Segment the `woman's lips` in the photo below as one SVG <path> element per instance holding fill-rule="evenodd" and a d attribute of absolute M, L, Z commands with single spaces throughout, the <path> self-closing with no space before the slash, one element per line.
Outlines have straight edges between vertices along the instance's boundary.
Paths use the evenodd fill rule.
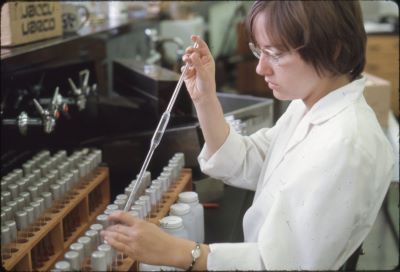
<path fill-rule="evenodd" d="M 278 87 L 278 85 L 274 83 L 270 82 L 268 82 L 268 86 L 270 89 L 274 89 Z"/>

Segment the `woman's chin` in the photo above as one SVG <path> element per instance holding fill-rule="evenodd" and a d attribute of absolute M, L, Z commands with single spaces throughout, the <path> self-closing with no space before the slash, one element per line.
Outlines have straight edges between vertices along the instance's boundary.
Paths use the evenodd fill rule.
<path fill-rule="evenodd" d="M 276 99 L 284 101 L 285 100 L 290 100 L 292 99 L 284 95 L 280 92 L 275 90 L 271 90 L 273 91 L 273 95 Z"/>

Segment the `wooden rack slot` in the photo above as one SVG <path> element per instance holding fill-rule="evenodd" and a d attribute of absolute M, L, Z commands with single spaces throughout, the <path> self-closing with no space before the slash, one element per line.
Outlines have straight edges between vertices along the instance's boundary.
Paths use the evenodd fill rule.
<path fill-rule="evenodd" d="M 69 246 L 89 227 L 91 222 L 106 206 L 110 202 L 109 181 L 109 171 L 107 167 L 98 167 L 92 173 L 87 176 L 82 178 L 76 187 L 71 190 L 64 198 L 47 211 L 29 230 L 19 231 L 17 237 L 25 237 L 17 242 L 10 258 L 3 260 L 2 265 L 6 270 L 21 271 L 47 271 L 51 269 L 57 260 L 63 256 L 64 252 L 68 250 Z M 89 195 L 102 197 L 95 199 L 95 204 L 90 207 Z"/>

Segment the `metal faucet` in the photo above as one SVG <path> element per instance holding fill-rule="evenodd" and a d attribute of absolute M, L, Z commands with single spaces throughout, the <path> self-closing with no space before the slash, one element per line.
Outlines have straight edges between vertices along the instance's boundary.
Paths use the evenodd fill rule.
<path fill-rule="evenodd" d="M 78 88 L 72 80 L 71 78 L 67 78 L 70 85 L 73 95 L 74 95 L 75 103 L 77 106 L 79 111 L 81 111 L 85 109 L 87 100 L 86 98 L 89 94 L 91 90 L 91 88 L 88 84 L 89 77 L 90 73 L 88 69 L 86 69 L 79 72 L 80 87 Z"/>
<path fill-rule="evenodd" d="M 26 136 L 28 126 L 38 126 L 42 125 L 44 132 L 48 134 L 54 131 L 56 120 L 59 116 L 57 97 L 59 88 L 57 87 L 54 93 L 52 101 L 50 105 L 49 109 L 44 109 L 34 97 L 33 102 L 36 109 L 40 114 L 40 118 L 30 118 L 26 112 L 24 111 L 21 112 L 16 119 L 3 119 L 2 122 L 3 125 L 17 125 L 21 134 Z"/>
<path fill-rule="evenodd" d="M 42 104 L 47 104 L 51 103 L 57 105 L 57 109 L 64 115 L 66 115 L 69 119 L 68 110 L 68 105 L 76 105 L 79 111 L 86 109 L 87 96 L 91 94 L 95 94 L 97 91 L 97 84 L 95 83 L 90 87 L 88 83 L 90 71 L 86 69 L 79 72 L 79 86 L 78 88 L 71 78 L 67 78 L 71 88 L 72 97 L 64 97 L 59 93 L 57 88 L 57 93 L 53 99 L 55 99 L 54 103 L 48 98 L 43 98 L 38 101 Z"/>

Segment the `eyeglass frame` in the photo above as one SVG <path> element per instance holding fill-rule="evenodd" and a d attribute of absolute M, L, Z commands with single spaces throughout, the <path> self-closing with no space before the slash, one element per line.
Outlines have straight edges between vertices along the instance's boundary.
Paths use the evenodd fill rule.
<path fill-rule="evenodd" d="M 254 43 L 250 42 L 248 44 L 251 51 L 256 58 L 259 59 L 261 58 L 261 54 L 263 54 L 268 57 L 268 61 L 272 64 L 275 65 L 279 65 L 279 62 L 281 58 L 290 53 L 290 51 L 288 51 L 276 54 L 272 50 L 259 48 Z M 296 48 L 295 51 L 296 51 L 302 47 L 298 47 L 300 48 Z"/>

